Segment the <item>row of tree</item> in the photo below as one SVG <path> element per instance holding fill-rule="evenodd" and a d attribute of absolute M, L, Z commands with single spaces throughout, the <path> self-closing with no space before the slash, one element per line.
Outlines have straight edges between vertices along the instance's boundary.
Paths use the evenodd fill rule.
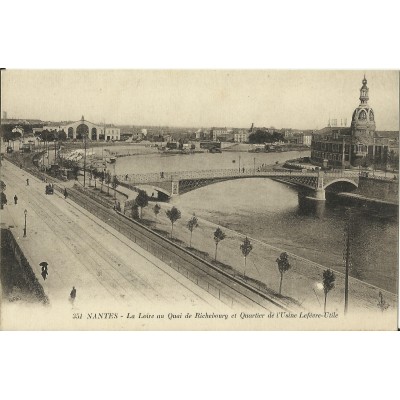
<path fill-rule="evenodd" d="M 42 132 L 38 134 L 38 137 L 43 141 L 54 141 L 58 140 L 60 141 L 64 141 L 67 139 L 67 135 L 65 131 L 64 130 L 58 131 L 53 131 L 43 130 Z"/>
<path fill-rule="evenodd" d="M 284 274 L 291 269 L 292 265 L 289 261 L 289 257 L 286 252 L 282 252 L 276 260 L 277 265 L 280 276 L 279 294 L 282 295 L 282 285 Z M 324 311 L 326 311 L 327 294 L 335 287 L 334 283 L 336 278 L 334 272 L 328 269 L 323 272 L 323 288 L 325 297 L 324 304 Z M 240 245 L 240 249 L 244 258 L 244 277 L 246 273 L 246 264 L 247 258 L 253 249 L 251 242 L 247 236 L 246 236 Z M 173 237 L 173 230 L 175 222 L 181 219 L 181 211 L 174 206 L 166 211 L 166 215 L 171 223 L 171 240 Z M 218 246 L 226 237 L 226 235 L 219 226 L 214 233 L 215 250 L 214 261 L 217 261 Z M 187 221 L 186 226 L 190 233 L 189 246 L 191 249 L 193 231 L 199 226 L 198 219 L 193 213 L 193 216 Z M 136 200 L 136 202 L 140 209 L 148 205 L 148 197 L 145 191 L 140 190 Z M 153 208 L 153 211 L 157 219 L 161 209 L 160 205 L 156 203 Z"/>
<path fill-rule="evenodd" d="M 120 183 L 116 175 L 112 175 L 110 172 L 96 169 L 94 169 L 90 171 L 90 172 L 93 178 L 98 179 L 100 180 L 101 186 L 100 191 L 102 192 L 104 182 L 107 186 L 107 194 L 109 195 L 110 186 L 113 188 L 114 192 L 114 199 L 116 196 L 116 190 Z M 95 179 L 95 189 L 97 185 Z"/>
<path fill-rule="evenodd" d="M 249 143 L 258 144 L 268 143 L 272 143 L 281 141 L 285 141 L 284 136 L 282 133 L 275 131 L 272 133 L 262 130 L 258 130 L 253 133 L 250 134 L 248 139 Z"/>

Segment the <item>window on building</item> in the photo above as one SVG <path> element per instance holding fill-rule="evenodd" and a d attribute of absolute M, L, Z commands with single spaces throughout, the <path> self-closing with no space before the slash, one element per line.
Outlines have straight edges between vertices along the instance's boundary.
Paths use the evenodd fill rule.
<path fill-rule="evenodd" d="M 374 121 L 374 114 L 372 110 L 371 109 L 369 116 L 370 121 Z"/>
<path fill-rule="evenodd" d="M 333 130 L 333 138 L 336 139 L 337 139 L 339 135 L 339 131 L 337 130 Z"/>
<path fill-rule="evenodd" d="M 367 146 L 366 146 L 362 144 L 359 144 L 354 146 L 355 148 L 355 152 L 360 153 L 367 153 Z"/>
<path fill-rule="evenodd" d="M 366 120 L 367 118 L 367 116 L 365 110 L 362 110 L 359 115 L 359 120 Z"/>

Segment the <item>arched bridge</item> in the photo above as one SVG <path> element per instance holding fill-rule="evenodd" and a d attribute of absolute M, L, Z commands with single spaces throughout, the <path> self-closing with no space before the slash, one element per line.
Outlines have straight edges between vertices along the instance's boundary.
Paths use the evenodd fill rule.
<path fill-rule="evenodd" d="M 215 183 L 233 179 L 254 178 L 273 178 L 303 187 L 307 188 L 312 190 L 316 199 L 325 200 L 325 189 L 335 183 L 342 183 L 347 182 L 358 188 L 359 177 L 358 172 L 347 171 L 341 172 L 298 171 L 296 170 L 279 170 L 259 171 L 255 170 L 241 171 L 240 172 L 236 169 L 220 169 L 218 170 L 188 171 L 157 173 L 133 174 L 118 176 L 118 179 L 124 184 L 133 188 L 144 186 L 150 186 L 156 191 L 163 194 L 166 197 L 170 197 L 185 193 Z"/>

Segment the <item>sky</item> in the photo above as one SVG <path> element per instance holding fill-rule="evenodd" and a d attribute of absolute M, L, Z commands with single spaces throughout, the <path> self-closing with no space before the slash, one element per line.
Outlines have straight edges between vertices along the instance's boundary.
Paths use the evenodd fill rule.
<path fill-rule="evenodd" d="M 346 118 L 349 127 L 353 110 L 359 105 L 359 92 L 365 72 L 368 81 L 370 104 L 375 112 L 377 130 L 399 130 L 399 71 L 334 71 L 262 70 L 3 70 L 1 74 L 1 112 L 6 111 L 8 118 L 40 119 L 47 121 L 77 121 L 84 115 L 85 119 L 95 123 L 111 123 L 123 125 L 152 125 L 194 127 L 238 127 L 247 128 L 251 125 L 281 128 L 320 129 L 326 126 L 329 118 L 340 120 Z"/>

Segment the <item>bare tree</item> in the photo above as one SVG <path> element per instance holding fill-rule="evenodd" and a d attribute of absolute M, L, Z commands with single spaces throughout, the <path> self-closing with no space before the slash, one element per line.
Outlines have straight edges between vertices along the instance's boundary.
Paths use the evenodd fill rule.
<path fill-rule="evenodd" d="M 148 198 L 147 193 L 143 190 L 139 190 L 138 194 L 135 200 L 136 205 L 139 207 L 140 207 L 139 218 L 140 220 L 142 217 L 142 209 L 148 205 Z"/>
<path fill-rule="evenodd" d="M 323 272 L 323 288 L 325 296 L 324 303 L 324 312 L 326 312 L 326 309 L 327 295 L 335 286 L 334 282 L 336 278 L 334 272 L 329 269 L 328 269 Z"/>
<path fill-rule="evenodd" d="M 246 235 L 246 237 L 243 242 L 240 246 L 240 248 L 244 257 L 244 275 L 245 277 L 246 265 L 246 261 L 247 257 L 250 253 L 252 251 L 253 247 L 250 241 Z"/>
<path fill-rule="evenodd" d="M 279 258 L 276 259 L 276 261 L 278 265 L 278 269 L 280 273 L 281 277 L 280 281 L 279 294 L 281 294 L 282 285 L 283 275 L 286 272 L 291 268 L 291 266 L 289 262 L 287 253 L 285 252 L 284 252 L 280 254 Z"/>
<path fill-rule="evenodd" d="M 191 248 L 192 240 L 192 234 L 194 229 L 198 227 L 198 220 L 194 213 L 193 215 L 187 223 L 187 228 L 189 229 L 190 233 L 190 246 Z"/>
<path fill-rule="evenodd" d="M 139 208 L 137 204 L 135 203 L 133 203 L 131 211 L 131 218 L 137 220 L 139 219 Z"/>
<path fill-rule="evenodd" d="M 167 209 L 166 214 L 169 219 L 171 222 L 171 240 L 173 236 L 173 228 L 174 224 L 177 220 L 181 218 L 181 213 L 175 206 L 168 210 Z"/>
<path fill-rule="evenodd" d="M 116 188 L 118 187 L 119 183 L 117 176 L 114 175 L 112 178 L 111 185 L 114 190 L 114 199 L 116 199 Z"/>
<path fill-rule="evenodd" d="M 108 172 L 106 172 L 105 175 L 105 181 L 107 185 L 107 195 L 109 195 L 110 184 L 112 179 L 111 178 L 111 174 Z"/>
<path fill-rule="evenodd" d="M 161 209 L 160 205 L 157 203 L 156 203 L 153 208 L 153 211 L 156 217 L 157 219 L 158 217 L 158 215 Z"/>
<path fill-rule="evenodd" d="M 218 227 L 214 233 L 214 239 L 216 247 L 215 252 L 215 262 L 217 259 L 217 251 L 219 242 L 225 239 L 226 236 L 224 232 Z"/>

